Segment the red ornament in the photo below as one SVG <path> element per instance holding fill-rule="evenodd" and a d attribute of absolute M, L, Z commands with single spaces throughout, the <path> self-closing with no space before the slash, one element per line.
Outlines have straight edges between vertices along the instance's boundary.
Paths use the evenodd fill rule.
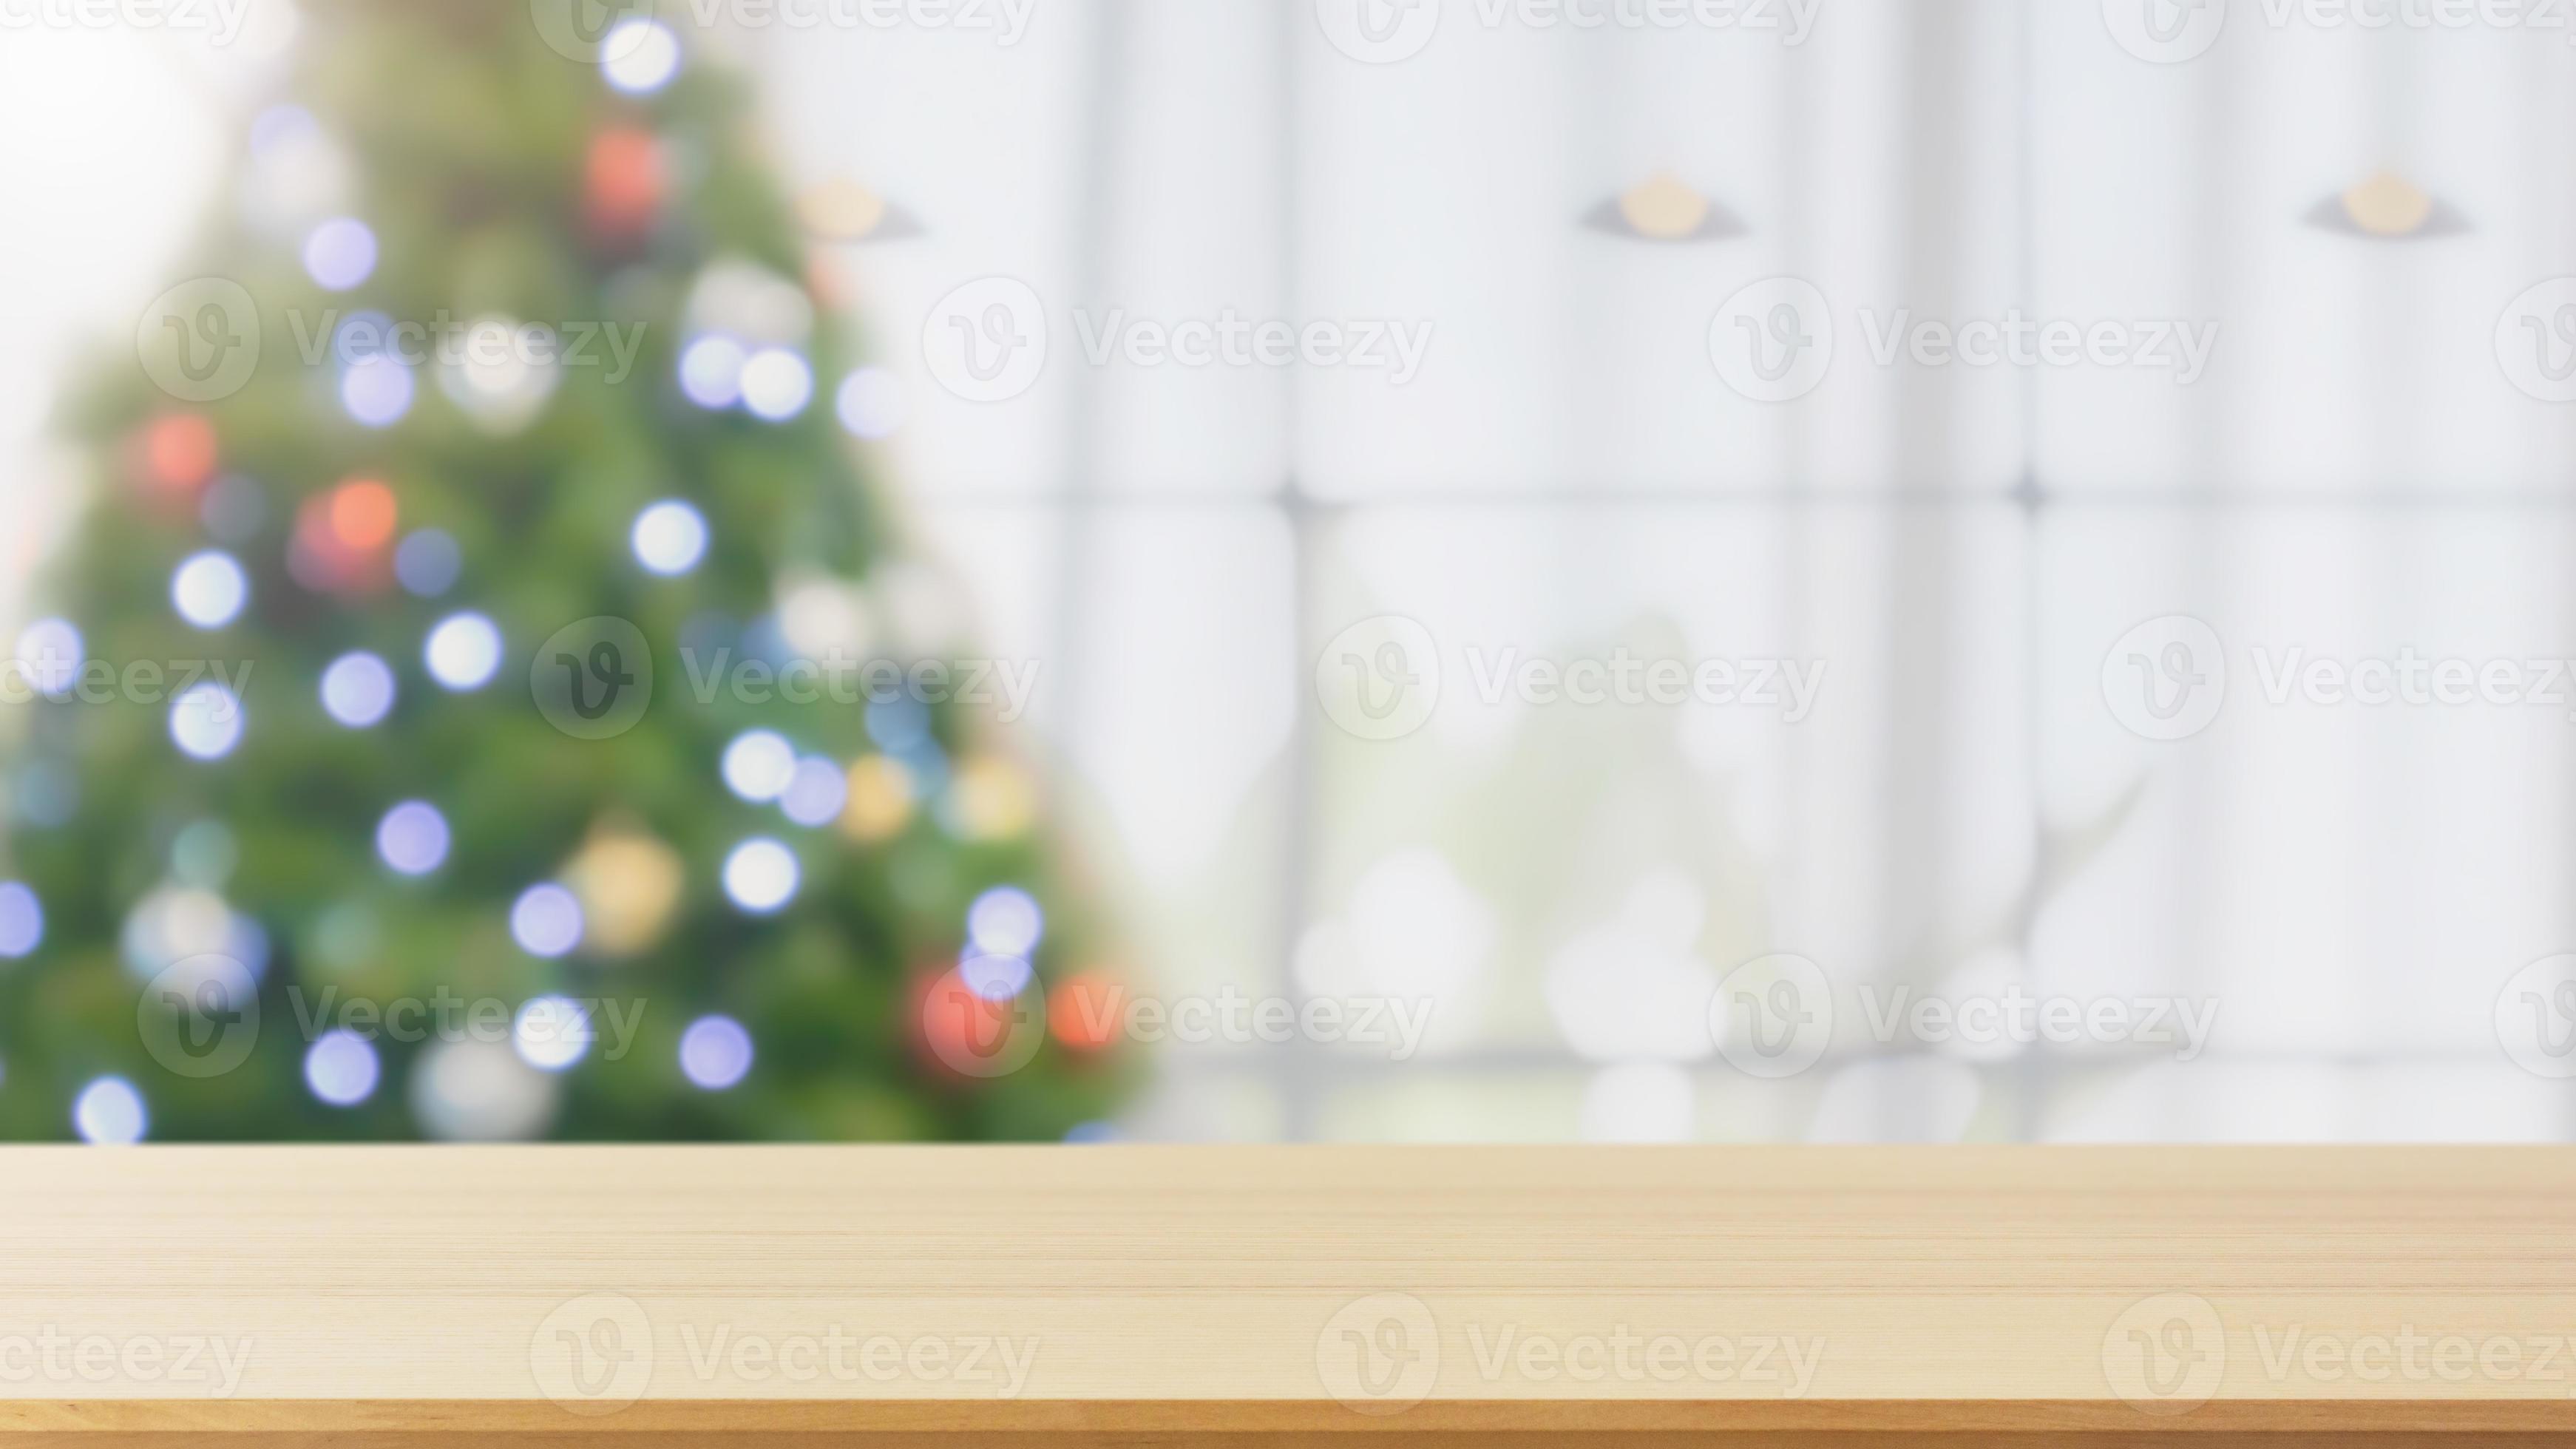
<path fill-rule="evenodd" d="M 661 144 L 651 133 L 634 127 L 619 127 L 601 132 L 590 142 L 585 171 L 585 207 L 593 228 L 609 236 L 629 236 L 645 230 L 656 216 L 667 192 L 667 168 Z"/>

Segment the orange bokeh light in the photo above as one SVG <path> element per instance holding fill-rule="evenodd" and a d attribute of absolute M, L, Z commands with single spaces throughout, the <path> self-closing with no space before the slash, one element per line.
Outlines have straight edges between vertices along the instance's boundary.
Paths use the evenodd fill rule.
<path fill-rule="evenodd" d="M 170 488 L 195 489 L 213 475 L 217 461 L 217 437 L 212 423 L 199 414 L 183 413 L 159 417 L 146 426 L 142 441 L 144 465 L 152 481 Z"/>
<path fill-rule="evenodd" d="M 329 507 L 330 530 L 338 544 L 354 552 L 367 553 L 383 547 L 392 539 L 398 520 L 398 507 L 392 491 L 385 484 L 372 480 L 358 480 L 344 484 L 333 493 Z"/>
<path fill-rule="evenodd" d="M 1125 989 L 1105 974 L 1093 972 L 1077 975 L 1056 988 L 1048 1000 L 1049 1027 L 1059 1042 L 1068 1048 L 1085 1052 L 1101 1050 L 1111 1044 L 1119 1029 L 1126 1001 Z"/>

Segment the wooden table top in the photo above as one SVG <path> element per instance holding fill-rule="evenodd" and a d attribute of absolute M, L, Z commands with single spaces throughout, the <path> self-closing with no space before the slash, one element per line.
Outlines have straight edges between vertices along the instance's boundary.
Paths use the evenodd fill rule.
<path fill-rule="evenodd" d="M 1530 1148 L 976 1147 L 74 1148 L 0 1148 L 0 1442 L 142 1443 L 224 1429 L 230 1444 L 490 1437 L 590 1443 L 650 1432 L 753 1437 L 797 1431 L 1020 1433 L 1022 1443 L 1362 1431 L 1465 1442 L 1505 1430 L 1684 1440 L 1786 1432 L 1892 1441 L 1937 1431 L 2091 1437 L 2210 1431 L 2576 1433 L 2576 1150 L 2499 1148 Z"/>

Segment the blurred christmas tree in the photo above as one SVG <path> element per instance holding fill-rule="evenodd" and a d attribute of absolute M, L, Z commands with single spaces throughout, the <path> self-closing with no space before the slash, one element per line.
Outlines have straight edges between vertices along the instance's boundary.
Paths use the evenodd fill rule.
<path fill-rule="evenodd" d="M 1102 1112 L 1119 1083 L 1084 1001 L 1081 910 L 1051 880 L 1024 766 L 977 740 L 993 676 L 935 667 L 957 649 L 938 576 L 901 558 L 843 432 L 881 432 L 886 376 L 845 371 L 791 214 L 751 156 L 738 86 L 689 61 L 672 30 L 638 17 L 593 36 L 525 0 L 325 0 L 309 6 L 290 98 L 259 113 L 218 224 L 140 330 L 135 355 L 91 386 L 68 421 L 94 448 L 97 501 L 20 643 L 21 719 L 0 888 L 0 1133 L 13 1138 L 1057 1138 Z M 863 230 L 873 202 L 850 187 L 808 198 L 806 226 Z"/>

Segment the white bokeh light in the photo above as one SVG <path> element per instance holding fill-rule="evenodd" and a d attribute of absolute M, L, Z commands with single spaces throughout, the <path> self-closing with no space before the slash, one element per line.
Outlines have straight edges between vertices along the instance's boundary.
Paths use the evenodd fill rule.
<path fill-rule="evenodd" d="M 17 638 L 15 662 L 27 686 L 47 696 L 61 696 L 72 689 L 84 661 L 84 643 L 78 629 L 62 618 L 50 617 L 31 622 Z"/>
<path fill-rule="evenodd" d="M 513 1046 L 522 1060 L 542 1071 L 557 1072 L 567 1069 L 585 1057 L 596 1036 L 589 1008 L 564 996 L 550 995 L 532 999 L 521 1006 L 513 1025 Z"/>
<path fill-rule="evenodd" d="M 0 958 L 22 958 L 32 953 L 41 942 L 44 934 L 44 917 L 40 902 L 31 888 L 19 881 L 0 882 Z"/>
<path fill-rule="evenodd" d="M 174 570 L 171 586 L 171 601 L 183 619 L 196 628 L 207 630 L 220 629 L 234 620 L 248 601 L 249 580 L 238 562 L 225 552 L 210 550 L 191 555 Z"/>
<path fill-rule="evenodd" d="M 448 617 L 433 628 L 425 644 L 424 659 L 430 674 L 443 687 L 456 693 L 482 688 L 498 672 L 503 647 L 498 629 L 489 618 L 477 613 L 462 613 Z"/>
<path fill-rule="evenodd" d="M 311 279 L 328 291 L 346 291 L 359 285 L 373 273 L 378 257 L 377 239 L 367 224 L 350 217 L 337 217 L 320 223 L 307 237 L 302 250 L 302 260 Z"/>
<path fill-rule="evenodd" d="M 896 430 L 904 417 L 905 405 L 900 379 L 882 367 L 861 367 L 847 376 L 836 393 L 835 411 L 844 428 L 854 436 L 871 441 L 888 437 Z"/>
<path fill-rule="evenodd" d="M 567 889 L 552 882 L 531 887 L 518 898 L 513 907 L 510 920 L 512 935 L 521 948 L 533 956 L 549 958 L 564 956 L 580 944 L 584 930 L 584 918 L 578 899 Z"/>
<path fill-rule="evenodd" d="M 804 358 L 788 348 L 770 347 L 754 352 L 743 364 L 740 380 L 744 406 L 756 416 L 769 421 L 783 421 L 801 414 L 811 399 L 814 385 L 811 370 Z"/>
<path fill-rule="evenodd" d="M 601 44 L 600 53 L 604 76 L 613 88 L 631 95 L 650 94 L 671 82 L 679 67 L 682 52 L 675 36 L 665 25 L 649 19 L 631 18 L 612 27 Z"/>
<path fill-rule="evenodd" d="M 207 680 L 189 687 L 172 702 L 169 725 L 171 738 L 184 753 L 201 760 L 219 759 L 233 751 L 244 731 L 245 719 L 242 704 L 229 687 Z"/>
<path fill-rule="evenodd" d="M 326 668 L 320 683 L 320 697 L 325 710 L 337 723 L 350 728 L 368 728 L 382 721 L 393 707 L 396 694 L 396 679 L 389 665 L 378 655 L 362 651 L 341 656 Z"/>
<path fill-rule="evenodd" d="M 408 413 L 417 392 L 411 369 L 390 353 L 377 353 L 355 359 L 343 371 L 340 384 L 341 403 L 352 419 L 369 428 L 389 427 Z"/>
<path fill-rule="evenodd" d="M 717 1014 L 693 1021 L 683 1034 L 678 1055 L 683 1072 L 694 1085 L 707 1091 L 723 1091 L 736 1085 L 748 1074 L 754 1059 L 753 1043 L 746 1029 L 735 1019 Z"/>
<path fill-rule="evenodd" d="M 752 730 L 737 736 L 728 746 L 722 760 L 722 774 L 728 788 L 740 798 L 757 804 L 775 800 L 786 790 L 792 779 L 798 762 L 793 746 L 782 736 L 770 730 Z"/>
<path fill-rule="evenodd" d="M 321 1036 L 307 1052 L 303 1070 L 308 1087 L 320 1101 L 335 1107 L 356 1106 L 371 1097 L 380 1081 L 381 1066 L 374 1046 L 355 1032 L 347 1029 L 336 1029 Z"/>
<path fill-rule="evenodd" d="M 1042 909 L 1028 892 L 1007 886 L 986 890 L 973 901 L 967 915 L 968 938 L 978 950 L 992 955 L 1025 958 L 1034 950 L 1043 935 L 1044 921 Z"/>
<path fill-rule="evenodd" d="M 386 865 L 400 874 L 415 876 L 435 871 L 446 859 L 451 843 L 450 829 L 443 815 L 427 802 L 415 800 L 397 804 L 381 819 L 376 835 L 377 851 Z"/>
<path fill-rule="evenodd" d="M 840 818 L 847 801 L 848 783 L 846 772 L 831 760 L 820 757 L 807 757 L 797 763 L 788 783 L 778 800 L 787 819 L 801 826 L 817 829 Z"/>
<path fill-rule="evenodd" d="M 692 402 L 711 410 L 728 409 L 742 400 L 742 373 L 746 358 L 745 349 L 736 341 L 723 335 L 697 338 L 684 349 L 679 366 L 680 387 Z"/>
<path fill-rule="evenodd" d="M 760 837 L 743 842 L 728 855 L 723 871 L 723 884 L 727 895 L 740 909 L 755 914 L 769 914 L 781 909 L 796 895 L 801 873 L 797 857 L 786 845 L 774 839 Z"/>
<path fill-rule="evenodd" d="M 74 1126 L 83 1141 L 100 1145 L 122 1145 L 140 1142 L 148 1129 L 148 1112 L 141 1094 L 123 1077 L 105 1076 L 87 1083 L 76 1100 L 73 1115 Z"/>
<path fill-rule="evenodd" d="M 681 500 L 665 500 L 650 505 L 639 513 L 632 529 L 631 544 L 639 563 L 651 573 L 668 577 L 684 575 L 696 567 L 706 552 L 709 536 L 706 521 L 698 509 Z"/>

